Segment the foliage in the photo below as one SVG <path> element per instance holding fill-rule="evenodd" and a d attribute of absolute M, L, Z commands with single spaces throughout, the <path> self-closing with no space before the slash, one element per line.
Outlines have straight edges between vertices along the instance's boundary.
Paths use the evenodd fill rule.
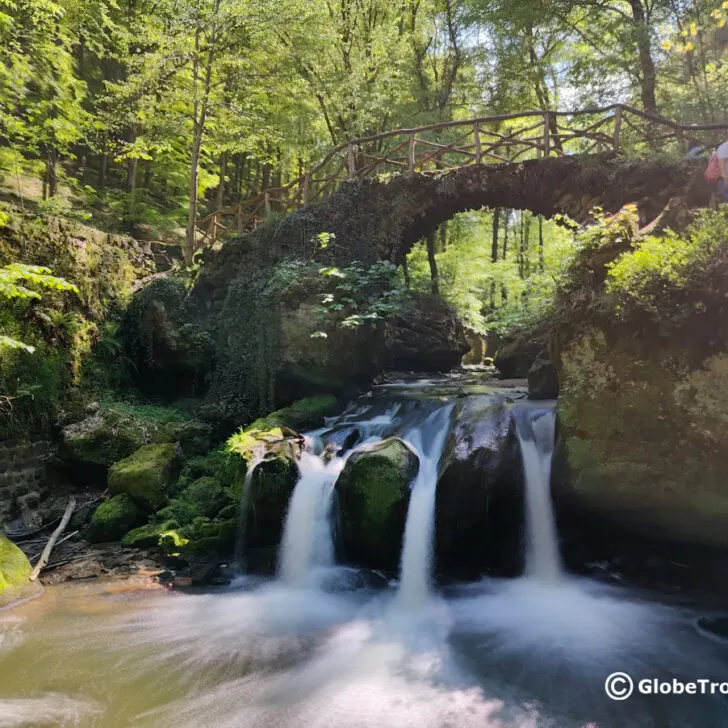
<path fill-rule="evenodd" d="M 719 249 L 728 245 L 728 210 L 722 209 L 718 211 L 703 211 L 688 231 L 680 235 L 669 230 L 658 235 L 638 236 L 630 249 L 608 265 L 607 292 L 615 295 L 619 300 L 620 307 L 635 306 L 651 311 L 655 314 L 659 313 L 660 300 L 666 292 L 673 292 L 686 286 L 696 272 L 702 271 Z"/>
<path fill-rule="evenodd" d="M 194 218 L 272 187 L 284 185 L 326 154 L 326 149 L 347 139 L 444 120 L 534 108 L 575 108 L 617 101 L 633 103 L 685 122 L 719 122 L 725 117 L 726 9 L 720 0 L 591 0 L 536 2 L 529 0 L 419 0 L 393 4 L 385 0 L 346 0 L 342 3 L 260 0 L 103 1 L 99 0 L 15 0 L 0 4 L 0 131 L 7 148 L 0 151 L 0 167 L 15 195 L 22 195 L 20 177 L 42 177 L 42 211 L 54 214 L 80 211 L 110 228 L 186 241 L 186 263 L 192 264 Z"/>
<path fill-rule="evenodd" d="M 554 292 L 564 276 L 574 250 L 573 236 L 566 225 L 551 221 L 543 221 L 543 249 L 538 245 L 538 219 L 526 212 L 509 215 L 499 226 L 497 261 L 493 262 L 493 213 L 484 211 L 459 214 L 446 225 L 446 248 L 436 255 L 439 272 L 439 290 L 444 299 L 454 307 L 468 328 L 480 333 L 490 330 L 501 331 L 529 324 L 543 317 L 552 305 Z M 408 258 L 411 286 L 416 290 L 429 290 L 430 276 L 425 245 L 415 246 Z"/>
<path fill-rule="evenodd" d="M 40 266 L 27 265 L 18 263 L 12 263 L 0 268 L 0 300 L 5 301 L 5 306 L 9 302 L 19 301 L 40 300 L 41 294 L 35 288 L 56 291 L 72 291 L 78 294 L 78 288 L 65 280 L 51 275 L 50 269 Z M 31 354 L 35 351 L 35 347 L 3 334 L 0 338 L 0 351 L 4 348 L 21 350 Z"/>

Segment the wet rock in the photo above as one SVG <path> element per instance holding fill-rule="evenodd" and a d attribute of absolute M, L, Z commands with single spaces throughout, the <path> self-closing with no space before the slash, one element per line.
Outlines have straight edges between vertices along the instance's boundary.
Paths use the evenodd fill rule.
<path fill-rule="evenodd" d="M 248 548 L 255 549 L 277 546 L 281 541 L 284 523 L 289 501 L 299 476 L 298 468 L 294 460 L 284 456 L 279 456 L 258 464 L 251 479 L 248 500 L 248 510 L 246 522 L 246 544 Z M 242 481 L 239 487 L 243 487 Z"/>
<path fill-rule="evenodd" d="M 382 356 L 385 368 L 396 371 L 447 372 L 460 365 L 462 358 L 471 348 L 467 340 L 464 327 L 453 310 L 439 298 L 430 296 L 418 295 L 413 306 L 409 307 L 401 314 L 388 321 L 385 329 L 384 350 Z"/>
<path fill-rule="evenodd" d="M 441 474 L 437 485 L 436 508 L 436 553 L 438 570 L 456 578 L 475 578 L 486 570 L 505 576 L 518 575 L 522 570 L 523 492 L 521 456 L 513 419 L 506 402 L 495 402 L 491 396 L 465 398 L 458 413 L 441 462 Z"/>
<path fill-rule="evenodd" d="M 419 469 L 419 461 L 415 453 L 399 438 L 390 438 L 379 443 L 365 447 L 351 455 L 337 481 L 336 490 L 340 511 L 342 544 L 346 561 L 372 569 L 396 570 L 400 557 L 411 485 Z"/>
<path fill-rule="evenodd" d="M 494 364 L 504 378 L 508 379 L 521 378 L 526 378 L 532 365 L 545 349 L 547 343 L 542 333 L 531 330 L 518 330 L 504 338 L 494 358 Z"/>
<path fill-rule="evenodd" d="M 211 518 L 217 515 L 224 507 L 230 503 L 230 497 L 222 486 L 218 479 L 212 476 L 205 476 L 194 481 L 188 486 L 175 498 L 170 500 L 169 504 L 159 512 L 159 518 L 172 520 L 183 526 L 194 521 L 199 516 Z"/>
<path fill-rule="evenodd" d="M 85 535 L 86 539 L 91 543 L 105 543 L 118 540 L 128 532 L 143 523 L 146 519 L 146 513 L 133 498 L 126 494 L 119 494 L 100 504 L 94 513 Z"/>
<path fill-rule="evenodd" d="M 549 399 L 557 399 L 559 392 L 558 372 L 552 362 L 546 356 L 541 355 L 533 363 L 528 372 L 528 392 L 529 398 L 534 400 Z"/>
<path fill-rule="evenodd" d="M 141 503 L 157 509 L 167 500 L 167 490 L 174 477 L 177 461 L 177 452 L 174 444 L 145 445 L 128 457 L 114 464 L 110 469 L 108 475 L 108 488 L 113 493 L 125 493 Z"/>
<path fill-rule="evenodd" d="M 134 528 L 124 535 L 122 539 L 122 544 L 135 548 L 151 548 L 160 545 L 161 540 L 166 533 L 175 529 L 178 524 L 172 520 L 167 522 L 147 524 Z"/>

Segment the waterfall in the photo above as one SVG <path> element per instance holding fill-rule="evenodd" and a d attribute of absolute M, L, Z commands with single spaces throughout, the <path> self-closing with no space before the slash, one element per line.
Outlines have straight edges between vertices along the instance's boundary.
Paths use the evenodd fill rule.
<path fill-rule="evenodd" d="M 555 414 L 553 410 L 516 408 L 515 415 L 524 471 L 525 487 L 527 544 L 526 561 L 526 574 L 534 579 L 550 582 L 559 580 L 562 574 L 562 568 L 550 490 L 550 480 L 555 431 Z"/>
<path fill-rule="evenodd" d="M 331 507 L 336 480 L 351 453 L 338 457 L 330 448 L 334 445 L 324 448 L 319 438 L 323 431 L 317 430 L 306 437 L 307 446 L 298 463 L 300 474 L 289 503 L 279 555 L 279 578 L 289 586 L 305 586 L 310 585 L 313 569 L 334 565 L 334 551 L 331 522 Z M 391 428 L 400 406 L 396 406 L 381 415 L 356 421 L 356 429 L 365 436 L 362 445 L 380 440 L 382 433 Z"/>
<path fill-rule="evenodd" d="M 245 547 L 246 545 L 246 530 L 250 490 L 253 476 L 257 467 L 263 460 L 263 451 L 256 453 L 247 464 L 247 469 L 242 488 L 240 502 L 233 563 L 235 571 L 239 573 L 244 573 L 246 569 Z"/>
<path fill-rule="evenodd" d="M 333 491 L 336 480 L 346 460 L 335 456 L 328 462 L 308 450 L 302 453 L 299 463 L 300 477 L 292 494 L 286 517 L 279 559 L 279 575 L 282 581 L 290 586 L 307 586 L 310 582 L 312 569 L 334 565 L 334 552 L 330 522 L 330 514 Z"/>
<path fill-rule="evenodd" d="M 407 514 L 401 563 L 400 585 L 397 597 L 397 605 L 405 611 L 414 611 L 425 605 L 429 596 L 432 565 L 436 491 L 439 461 L 448 434 L 453 405 L 437 409 L 420 425 L 405 434 L 404 438 L 418 454 L 420 465 L 412 490 Z"/>

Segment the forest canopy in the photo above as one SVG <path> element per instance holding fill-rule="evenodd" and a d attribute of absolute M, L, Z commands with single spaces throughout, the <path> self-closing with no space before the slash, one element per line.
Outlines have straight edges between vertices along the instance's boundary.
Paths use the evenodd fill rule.
<path fill-rule="evenodd" d="M 102 229 L 181 245 L 191 263 L 199 217 L 297 178 L 333 146 L 351 139 L 399 128 L 531 109 L 574 110 L 607 103 L 624 102 L 683 123 L 725 122 L 728 110 L 728 3 L 717 0 L 440 0 L 341 0 L 156 0 L 1 0 L 0 7 L 0 171 L 3 195 L 18 204 L 36 203 L 40 212 L 73 216 Z M 489 289 L 507 290 L 497 277 L 529 278 L 550 268 L 549 247 L 564 248 L 564 235 L 552 226 L 503 209 L 451 227 L 453 245 L 471 245 L 475 229 L 493 243 L 492 263 L 512 256 L 509 271 L 493 272 L 485 297 L 493 307 L 504 302 Z M 448 249 L 448 231 L 441 231 L 435 255 Z M 475 309 L 466 315 L 475 326 L 484 316 Z M 462 289 L 448 291 L 452 300 L 468 298 Z"/>

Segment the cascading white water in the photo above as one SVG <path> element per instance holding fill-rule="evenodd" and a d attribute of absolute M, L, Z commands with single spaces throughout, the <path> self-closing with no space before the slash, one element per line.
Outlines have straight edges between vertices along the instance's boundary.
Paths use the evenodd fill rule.
<path fill-rule="evenodd" d="M 335 560 L 330 523 L 331 503 L 335 482 L 345 462 L 345 458 L 333 457 L 329 462 L 309 451 L 304 451 L 299 461 L 300 478 L 296 485 L 289 504 L 280 551 L 279 574 L 283 582 L 290 586 L 302 587 L 309 584 L 313 568 L 331 566 Z"/>
<path fill-rule="evenodd" d="M 397 606 L 404 611 L 414 611 L 426 605 L 430 593 L 436 490 L 439 462 L 448 433 L 453 406 L 448 406 L 437 410 L 426 419 L 424 423 L 405 434 L 404 438 L 418 454 L 420 465 L 412 490 L 407 514 L 401 562 L 400 584 L 397 599 Z"/>
<path fill-rule="evenodd" d="M 322 449 L 321 442 L 316 440 L 322 431 L 317 431 L 306 437 L 307 447 L 302 454 L 298 464 L 300 475 L 289 503 L 279 555 L 279 577 L 286 585 L 299 587 L 310 586 L 314 569 L 334 565 L 334 550 L 331 525 L 331 509 L 335 483 L 350 454 L 338 456 L 326 451 L 319 455 L 317 451 Z M 367 420 L 356 421 L 357 429 L 364 434 L 364 444 L 378 441 L 382 433 L 391 427 L 399 406 L 395 406 L 385 413 Z"/>
<path fill-rule="evenodd" d="M 516 415 L 517 430 L 524 469 L 525 487 L 527 544 L 526 561 L 526 575 L 542 581 L 554 582 L 562 577 L 562 567 L 558 544 L 557 533 L 550 490 L 550 480 L 555 430 L 555 414 L 553 410 L 537 410 L 533 412 L 523 410 Z"/>
<path fill-rule="evenodd" d="M 235 569 L 239 573 L 243 573 L 246 568 L 245 547 L 246 541 L 248 506 L 250 495 L 250 490 L 253 476 L 257 467 L 263 460 L 263 453 L 262 452 L 256 452 L 247 464 L 247 469 L 242 488 L 240 503 L 233 564 Z"/>

